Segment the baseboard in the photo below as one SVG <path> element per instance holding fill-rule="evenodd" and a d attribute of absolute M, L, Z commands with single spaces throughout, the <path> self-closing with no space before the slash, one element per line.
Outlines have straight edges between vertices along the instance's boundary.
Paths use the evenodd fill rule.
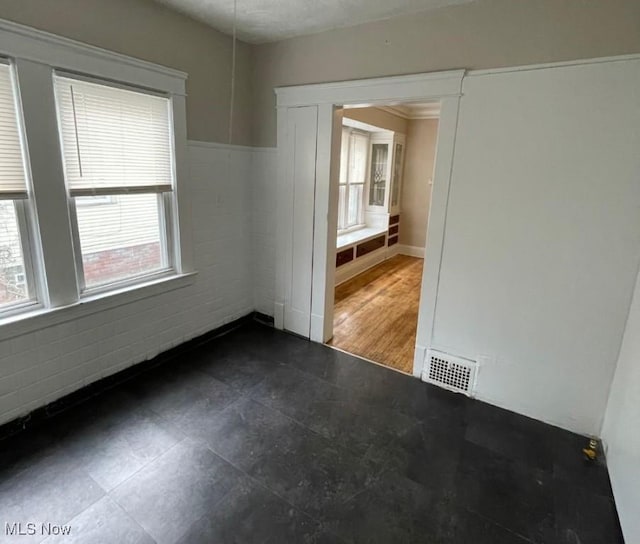
<path fill-rule="evenodd" d="M 267 325 L 273 325 L 273 318 L 256 312 L 247 315 L 210 331 L 159 354 L 151 359 L 135 364 L 62 397 L 25 415 L 0 425 L 0 440 L 32 427 L 40 425 L 48 419 L 66 410 L 119 385 L 141 374 L 191 351 L 199 346 L 224 335 L 254 320 Z"/>
<path fill-rule="evenodd" d="M 414 353 L 414 357 L 413 376 L 419 379 L 422 379 L 422 377 L 426 359 L 427 347 L 417 344 L 416 344 Z"/>
<path fill-rule="evenodd" d="M 258 321 L 259 322 L 273 327 L 274 325 L 274 317 L 267 314 L 262 313 L 257 311 L 253 313 L 254 320 Z"/>
<path fill-rule="evenodd" d="M 284 328 L 284 302 L 274 302 L 274 326 L 276 329 L 283 330 Z"/>
<path fill-rule="evenodd" d="M 425 247 L 402 245 L 404 244 L 398 244 L 398 253 L 404 255 L 416 257 L 421 258 L 425 257 Z"/>

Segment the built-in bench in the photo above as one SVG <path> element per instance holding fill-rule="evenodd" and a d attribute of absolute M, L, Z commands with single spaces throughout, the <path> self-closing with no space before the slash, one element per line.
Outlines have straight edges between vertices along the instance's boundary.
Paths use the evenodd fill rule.
<path fill-rule="evenodd" d="M 336 284 L 341 283 L 377 264 L 387 258 L 387 243 L 388 227 L 365 227 L 354 231 L 337 236 L 336 255 Z"/>

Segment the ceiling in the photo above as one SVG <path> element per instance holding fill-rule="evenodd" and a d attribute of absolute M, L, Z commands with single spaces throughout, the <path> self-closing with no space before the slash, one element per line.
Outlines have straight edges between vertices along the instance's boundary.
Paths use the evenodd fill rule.
<path fill-rule="evenodd" d="M 253 43 L 264 43 L 335 28 L 351 26 L 367 22 L 416 13 L 449 5 L 467 3 L 475 0 L 237 0 L 237 22 L 238 36 L 241 40 Z M 155 0 L 205 23 L 218 30 L 230 34 L 233 27 L 233 0 Z"/>

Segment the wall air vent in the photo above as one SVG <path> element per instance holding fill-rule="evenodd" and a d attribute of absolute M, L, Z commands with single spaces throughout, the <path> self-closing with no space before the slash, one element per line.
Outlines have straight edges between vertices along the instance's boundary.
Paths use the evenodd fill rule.
<path fill-rule="evenodd" d="M 471 397 L 475 389 L 475 382 L 477 371 L 477 363 L 474 361 L 453 356 L 449 354 L 435 350 L 427 349 L 426 364 L 422 377 L 422 380 L 452 391 L 464 394 Z"/>

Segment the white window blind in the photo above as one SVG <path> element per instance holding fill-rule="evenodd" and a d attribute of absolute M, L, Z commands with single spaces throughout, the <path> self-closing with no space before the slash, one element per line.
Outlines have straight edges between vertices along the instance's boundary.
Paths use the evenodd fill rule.
<path fill-rule="evenodd" d="M 27 189 L 21 144 L 18 126 L 16 102 L 10 65 L 0 63 L 0 200 L 14 200 L 27 198 Z"/>
<path fill-rule="evenodd" d="M 370 138 L 367 133 L 359 132 L 347 127 L 343 127 L 342 138 L 339 190 L 338 217 L 338 230 L 341 231 L 364 224 L 364 188 L 366 180 L 367 161 Z"/>
<path fill-rule="evenodd" d="M 168 98 L 57 75 L 55 81 L 59 120 L 67 183 L 71 196 L 91 196 L 130 193 L 168 192 L 172 190 L 172 159 L 170 103 Z"/>

